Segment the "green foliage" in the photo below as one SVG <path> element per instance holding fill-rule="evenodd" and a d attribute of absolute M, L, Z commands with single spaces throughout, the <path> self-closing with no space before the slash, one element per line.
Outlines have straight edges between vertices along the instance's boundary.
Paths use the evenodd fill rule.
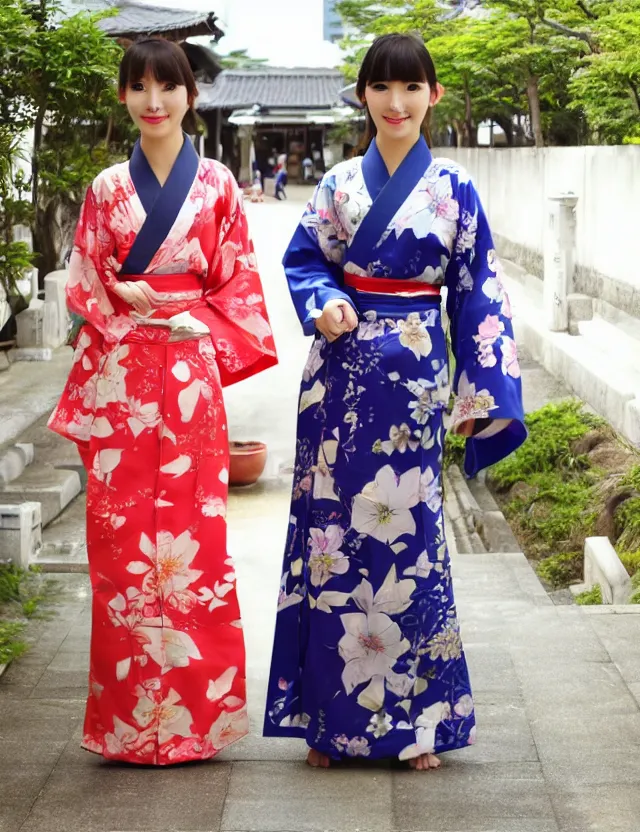
<path fill-rule="evenodd" d="M 549 404 L 526 416 L 525 420 L 529 433 L 529 439 L 513 454 L 491 468 L 491 480 L 498 488 L 505 489 L 520 481 L 527 481 L 529 476 L 545 473 L 556 472 L 560 466 L 568 472 L 578 472 L 584 469 L 584 460 L 574 456 L 571 447 L 572 443 L 596 427 L 604 424 L 603 420 L 581 411 L 581 402 L 574 400 L 569 400 L 554 404 Z"/>
<path fill-rule="evenodd" d="M 62 253 L 68 246 L 85 188 L 102 168 L 122 158 L 132 139 L 128 120 L 117 98 L 116 79 L 122 48 L 96 26 L 99 16 L 82 13 L 63 19 L 57 0 L 0 0 L 0 142 L 16 151 L 21 145 L 24 153 L 24 130 L 33 129 L 33 144 L 29 151 L 32 174 L 30 181 L 17 181 L 15 159 L 0 175 L 6 193 L 20 194 L 16 200 L 22 204 L 29 189 L 31 198 L 30 214 L 20 204 L 20 209 L 32 228 L 37 264 L 42 275 L 60 266 Z M 16 205 L 11 205 L 4 224 L 9 222 Z"/>
<path fill-rule="evenodd" d="M 598 487 L 603 473 L 591 467 L 588 455 L 577 455 L 574 449 L 576 441 L 591 431 L 597 430 L 602 438 L 613 437 L 613 433 L 603 420 L 581 410 L 578 401 L 565 401 L 558 404 L 549 404 L 526 417 L 530 438 L 517 452 L 491 468 L 489 479 L 515 532 L 529 557 L 541 560 L 538 573 L 554 587 L 564 586 L 579 579 L 582 566 L 582 552 L 585 538 L 596 533 L 596 524 L 605 507 L 606 494 Z M 616 521 L 623 530 L 618 546 L 631 552 L 640 551 L 640 516 L 637 511 L 640 498 L 623 502 L 616 515 Z M 635 486 L 640 475 L 640 465 L 632 466 L 620 483 Z M 640 568 L 640 555 L 628 554 L 626 566 L 631 574 Z"/>
<path fill-rule="evenodd" d="M 0 563 L 0 664 L 5 664 L 23 654 L 28 646 L 22 639 L 27 620 L 39 614 L 39 609 L 51 586 L 41 581 L 38 570 L 34 568 L 27 571 L 19 569 L 12 564 Z"/>
<path fill-rule="evenodd" d="M 629 471 L 623 479 L 621 483 L 623 485 L 627 485 L 633 488 L 640 493 L 640 465 L 634 465 Z"/>
<path fill-rule="evenodd" d="M 530 477 L 528 483 L 536 488 L 535 499 L 532 503 L 533 510 L 523 513 L 520 519 L 521 528 L 535 533 L 536 537 L 551 550 L 579 536 L 585 537 L 592 533 L 597 513 L 590 509 L 593 497 L 591 487 L 587 485 L 579 478 L 566 482 L 562 475 L 554 472 Z M 515 511 L 512 504 L 510 514 Z"/>
<path fill-rule="evenodd" d="M 436 110 L 437 125 L 456 129 L 464 144 L 473 144 L 477 123 L 490 118 L 503 127 L 510 143 L 574 144 L 587 142 L 618 143 L 640 141 L 640 0 L 482 0 L 482 15 L 459 16 L 452 20 L 443 20 L 443 4 L 437 0 L 342 0 L 336 7 L 347 23 L 359 33 L 345 43 L 350 49 L 344 72 L 353 79 L 370 36 L 393 31 L 418 31 L 428 43 L 447 94 Z"/>
<path fill-rule="evenodd" d="M 592 588 L 581 593 L 575 596 L 575 602 L 580 605 L 601 605 L 603 602 L 601 589 L 600 585 L 596 584 Z"/>
<path fill-rule="evenodd" d="M 23 654 L 27 650 L 27 645 L 20 639 L 26 626 L 16 622 L 6 622 L 0 621 L 0 665 L 6 664 Z"/>
<path fill-rule="evenodd" d="M 632 577 L 640 572 L 640 550 L 633 552 L 619 552 L 618 555 L 630 576 Z"/>
<path fill-rule="evenodd" d="M 454 464 L 460 467 L 463 465 L 466 441 L 464 437 L 447 432 L 445 436 L 444 455 L 444 465 L 445 469 Z"/>
<path fill-rule="evenodd" d="M 579 580 L 582 574 L 583 555 L 579 552 L 572 552 L 556 554 L 546 558 L 537 565 L 537 572 L 540 577 L 554 588 L 558 588 L 566 586 Z"/>
<path fill-rule="evenodd" d="M 262 58 L 253 58 L 249 56 L 246 49 L 231 50 L 227 55 L 215 54 L 220 65 L 224 69 L 254 69 L 262 67 L 268 63 L 268 59 Z M 216 52 L 218 46 L 217 41 L 213 40 L 210 42 L 212 51 Z"/>
<path fill-rule="evenodd" d="M 630 600 L 630 603 L 635 604 L 640 604 L 640 567 L 637 572 L 632 576 L 632 581 L 633 593 Z"/>
<path fill-rule="evenodd" d="M 617 542 L 619 547 L 626 551 L 634 551 L 640 548 L 640 497 L 636 497 L 624 501 L 617 510 L 615 515 L 616 521 L 623 530 L 619 537 Z"/>
<path fill-rule="evenodd" d="M 12 564 L 0 564 L 0 612 L 4 613 L 12 610 L 22 616 L 28 618 L 34 614 L 39 603 L 44 600 L 45 595 L 37 579 L 38 570 L 34 568 L 27 571 L 19 569 Z"/>

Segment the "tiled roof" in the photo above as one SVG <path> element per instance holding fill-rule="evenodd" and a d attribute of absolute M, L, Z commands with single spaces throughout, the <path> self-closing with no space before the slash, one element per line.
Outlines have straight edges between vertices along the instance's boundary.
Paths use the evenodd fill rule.
<path fill-rule="evenodd" d="M 163 7 L 133 0 L 63 0 L 64 11 L 68 14 L 73 14 L 83 10 L 92 12 L 115 8 L 119 10 L 118 14 L 101 20 L 97 26 L 111 36 L 133 36 L 143 34 L 178 32 L 183 37 L 212 34 L 221 34 L 215 25 L 216 17 L 214 10 L 197 10 L 188 8 L 188 0 L 185 8 L 180 6 L 180 0 L 176 0 L 176 7 Z M 211 4 L 215 6 L 215 0 L 211 0 Z"/>
<path fill-rule="evenodd" d="M 298 108 L 329 108 L 337 103 L 340 91 L 344 86 L 344 79 L 338 70 L 331 69 L 299 68 L 287 69 L 271 67 L 262 67 L 258 70 L 226 70 L 219 75 L 214 84 L 199 84 L 198 110 L 225 109 L 233 109 L 258 105 L 269 108 L 279 107 Z"/>

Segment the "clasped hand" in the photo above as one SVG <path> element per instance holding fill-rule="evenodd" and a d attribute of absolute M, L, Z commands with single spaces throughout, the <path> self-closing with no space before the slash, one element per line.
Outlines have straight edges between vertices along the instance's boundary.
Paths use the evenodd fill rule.
<path fill-rule="evenodd" d="M 343 299 L 335 299 L 327 302 L 324 307 L 321 314 L 315 321 L 316 329 L 330 342 L 337 340 L 340 336 L 355 329 L 358 325 L 358 318 L 354 309 L 351 304 Z"/>

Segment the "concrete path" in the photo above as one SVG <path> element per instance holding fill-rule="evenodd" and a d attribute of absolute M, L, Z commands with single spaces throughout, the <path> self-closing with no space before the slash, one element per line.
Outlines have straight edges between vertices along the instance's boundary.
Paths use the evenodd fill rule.
<path fill-rule="evenodd" d="M 386 764 L 342 766 L 325 772 L 306 768 L 302 741 L 263 739 L 260 732 L 281 562 L 289 508 L 289 466 L 292 460 L 296 389 L 307 346 L 297 328 L 275 258 L 291 232 L 301 209 L 300 203 L 248 206 L 281 357 L 280 367 L 227 391 L 231 436 L 266 440 L 270 448 L 269 479 L 252 488 L 233 492 L 229 503 L 230 551 L 236 562 L 247 645 L 251 735 L 208 764 L 153 770 L 107 763 L 79 749 L 87 675 L 90 610 L 88 578 L 84 575 L 60 575 L 60 595 L 52 618 L 33 625 L 34 648 L 0 678 L 0 832 L 378 832 L 640 832 L 640 609 L 554 607 L 522 554 L 453 554 L 456 594 L 477 704 L 478 742 L 475 747 L 446 755 L 441 772 L 422 774 Z M 548 381 L 535 364 L 527 364 L 529 406 L 539 406 L 549 393 Z M 77 530 L 80 518 L 67 516 L 67 533 Z"/>

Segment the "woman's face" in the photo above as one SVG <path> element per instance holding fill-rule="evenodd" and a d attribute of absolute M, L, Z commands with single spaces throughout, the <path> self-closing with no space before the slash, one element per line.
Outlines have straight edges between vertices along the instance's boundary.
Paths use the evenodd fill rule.
<path fill-rule="evenodd" d="M 140 131 L 142 136 L 156 140 L 164 138 L 181 129 L 182 121 L 190 106 L 186 86 L 167 82 L 159 82 L 153 77 L 145 76 L 139 81 L 130 83 L 121 99 L 125 103 L 132 119 Z"/>
<path fill-rule="evenodd" d="M 425 117 L 430 106 L 434 106 L 441 98 L 443 90 L 439 83 L 433 91 L 427 82 L 386 81 L 369 84 L 365 90 L 365 101 L 379 136 L 395 140 L 413 137 L 417 140 Z"/>

